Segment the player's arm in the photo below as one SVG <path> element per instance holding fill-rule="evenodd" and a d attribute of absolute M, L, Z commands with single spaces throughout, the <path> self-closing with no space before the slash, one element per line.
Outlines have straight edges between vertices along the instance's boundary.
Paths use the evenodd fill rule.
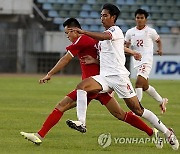
<path fill-rule="evenodd" d="M 156 39 L 157 47 L 158 48 L 157 51 L 158 55 L 162 56 L 161 55 L 163 54 L 162 49 L 162 43 L 160 37 L 157 41 Z"/>
<path fill-rule="evenodd" d="M 84 30 L 77 28 L 69 28 L 69 30 L 77 31 L 78 33 L 87 35 L 88 36 L 97 40 L 103 41 L 104 40 L 110 40 L 111 38 L 111 37 L 110 33 L 106 32 L 92 32 Z"/>
<path fill-rule="evenodd" d="M 93 56 L 88 55 L 84 56 L 80 59 L 82 63 L 87 65 L 90 64 L 99 64 L 99 60 L 100 59 L 96 58 L 91 57 Z"/>
<path fill-rule="evenodd" d="M 124 47 L 124 51 L 129 54 L 133 56 L 135 59 L 135 60 L 139 60 L 140 61 L 142 57 L 140 53 L 137 52 L 126 47 Z"/>
<path fill-rule="evenodd" d="M 47 74 L 46 76 L 39 80 L 39 83 L 45 83 L 49 80 L 50 80 L 52 75 L 58 72 L 64 68 L 72 59 L 73 58 L 71 54 L 67 52 L 56 64 Z"/>

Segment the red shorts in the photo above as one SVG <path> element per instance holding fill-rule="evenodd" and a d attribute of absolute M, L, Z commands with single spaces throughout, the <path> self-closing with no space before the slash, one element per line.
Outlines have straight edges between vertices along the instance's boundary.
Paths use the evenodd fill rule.
<path fill-rule="evenodd" d="M 89 104 L 92 99 L 94 99 L 100 101 L 100 102 L 102 105 L 106 105 L 112 97 L 111 97 L 109 93 L 88 93 L 87 96 L 87 103 Z M 77 99 L 77 94 L 76 89 L 74 90 L 68 94 L 66 95 L 69 97 L 73 100 L 76 101 Z"/>

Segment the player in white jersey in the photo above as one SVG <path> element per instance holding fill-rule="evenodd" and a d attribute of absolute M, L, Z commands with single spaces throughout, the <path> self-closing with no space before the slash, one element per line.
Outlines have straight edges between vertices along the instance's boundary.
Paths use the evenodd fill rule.
<path fill-rule="evenodd" d="M 158 47 L 157 52 L 161 57 L 162 53 L 162 44 L 160 38 L 155 29 L 151 28 L 145 24 L 147 23 L 148 12 L 142 9 L 138 9 L 137 11 L 136 9 L 135 16 L 136 26 L 128 30 L 125 35 L 125 43 L 126 47 L 130 47 L 134 50 L 139 52 L 142 56 L 141 61 L 136 61 L 138 60 L 133 59 L 134 67 L 136 69 L 137 73 L 137 78 L 135 86 L 138 99 L 141 102 L 144 90 L 147 93 L 152 97 L 159 103 L 161 110 L 163 114 L 166 110 L 166 104 L 168 103 L 168 99 L 166 98 L 162 98 L 157 92 L 148 82 L 150 72 L 152 67 L 153 61 L 153 43 L 156 42 Z"/>
<path fill-rule="evenodd" d="M 83 128 L 85 124 L 86 120 L 87 100 L 87 92 L 105 92 L 113 90 L 117 93 L 119 98 L 123 98 L 128 107 L 137 115 L 142 117 L 149 121 L 152 125 L 162 132 L 168 140 L 173 149 L 176 150 L 179 148 L 179 143 L 172 129 L 168 129 L 157 117 L 156 115 L 149 110 L 142 107 L 137 97 L 129 78 L 129 71 L 125 68 L 124 41 L 123 33 L 119 27 L 115 26 L 115 23 L 120 13 L 119 9 L 115 5 L 109 4 L 105 4 L 102 9 L 101 14 L 101 19 L 102 23 L 106 30 L 103 32 L 91 32 L 87 31 L 77 28 L 71 28 L 68 30 L 77 31 L 81 34 L 87 35 L 99 41 L 98 47 L 100 56 L 100 75 L 92 76 L 94 77 L 87 78 L 81 82 L 77 86 L 77 113 L 78 121 L 68 120 L 67 122 L 68 126 L 74 129 L 79 130 L 79 128 Z"/>

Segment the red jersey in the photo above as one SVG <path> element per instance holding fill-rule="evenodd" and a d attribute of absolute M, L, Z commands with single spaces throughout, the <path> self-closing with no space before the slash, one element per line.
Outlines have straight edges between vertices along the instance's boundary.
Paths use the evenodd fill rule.
<path fill-rule="evenodd" d="M 76 56 L 79 58 L 77 59 L 81 59 L 83 56 L 88 55 L 92 56 L 93 58 L 97 58 L 97 48 L 96 50 L 95 46 L 97 42 L 97 41 L 93 39 L 86 35 L 81 35 L 77 40 L 73 42 L 70 46 L 66 47 L 67 50 L 73 57 Z M 100 68 L 98 64 L 83 64 L 80 60 L 80 64 L 82 73 L 82 79 L 83 79 L 87 78 L 91 76 L 98 75 L 100 71 Z"/>

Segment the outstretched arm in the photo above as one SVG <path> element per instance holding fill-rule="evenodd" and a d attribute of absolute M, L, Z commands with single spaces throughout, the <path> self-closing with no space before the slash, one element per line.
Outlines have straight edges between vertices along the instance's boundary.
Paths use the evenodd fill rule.
<path fill-rule="evenodd" d="M 45 83 L 49 80 L 50 80 L 52 75 L 63 69 L 71 60 L 73 58 L 67 51 L 66 55 L 63 56 L 56 64 L 47 74 L 46 76 L 39 80 L 39 83 Z"/>
<path fill-rule="evenodd" d="M 103 41 L 104 40 L 110 40 L 111 39 L 111 35 L 109 33 L 105 32 L 92 32 L 84 30 L 77 28 L 69 28 L 69 30 L 76 31 L 81 34 L 84 34 L 93 38 L 97 40 Z"/>

